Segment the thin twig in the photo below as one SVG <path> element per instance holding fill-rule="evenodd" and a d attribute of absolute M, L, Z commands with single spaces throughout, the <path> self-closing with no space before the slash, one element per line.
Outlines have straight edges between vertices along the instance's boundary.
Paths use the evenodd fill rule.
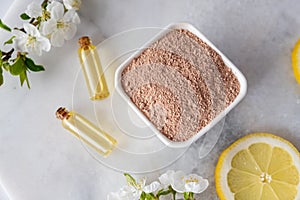
<path fill-rule="evenodd" d="M 6 52 L 2 52 L 2 53 L 4 56 L 2 60 L 4 61 L 8 61 L 11 57 L 13 52 L 14 52 L 14 48 L 13 47 L 10 51 Z"/>

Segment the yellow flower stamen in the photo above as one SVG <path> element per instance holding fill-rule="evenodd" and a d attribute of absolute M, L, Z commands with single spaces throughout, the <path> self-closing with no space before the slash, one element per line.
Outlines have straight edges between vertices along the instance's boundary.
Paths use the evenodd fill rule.
<path fill-rule="evenodd" d="M 199 181 L 197 178 L 189 177 L 189 179 L 186 179 L 185 182 L 188 183 L 195 182 L 193 183 L 198 183 Z"/>
<path fill-rule="evenodd" d="M 80 5 L 81 5 L 79 1 L 75 0 L 74 2 L 73 0 L 72 7 L 78 10 L 79 8 L 80 10 Z"/>
<path fill-rule="evenodd" d="M 60 29 L 67 28 L 71 25 L 68 23 L 66 23 L 62 21 L 58 21 L 57 24 L 57 28 Z"/>
<path fill-rule="evenodd" d="M 27 39 L 26 46 L 30 46 L 33 45 L 36 41 L 36 37 L 29 35 Z"/>
<path fill-rule="evenodd" d="M 43 10 L 41 18 L 42 21 L 48 21 L 46 20 L 50 19 L 51 15 L 49 11 L 45 10 Z"/>
<path fill-rule="evenodd" d="M 64 28 L 65 27 L 65 23 L 60 21 L 58 21 L 57 24 L 57 28 Z"/>

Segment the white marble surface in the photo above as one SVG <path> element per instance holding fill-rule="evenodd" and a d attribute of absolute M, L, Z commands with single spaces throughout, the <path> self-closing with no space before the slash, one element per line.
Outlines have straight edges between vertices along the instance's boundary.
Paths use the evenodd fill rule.
<path fill-rule="evenodd" d="M 0 17 L 1 19 L 5 16 L 6 12 L 14 1 L 6 0 L 5 0 L 1 2 L 0 11 Z M 9 198 L 7 193 L 6 190 L 2 184 L 1 179 L 0 180 L 0 200 L 8 200 Z"/>
<path fill-rule="evenodd" d="M 210 183 L 209 189 L 202 194 L 202 199 L 217 199 L 214 184 L 214 168 L 221 151 L 238 138 L 248 133 L 261 131 L 272 132 L 293 142 L 296 147 L 300 150 L 300 85 L 296 84 L 292 73 L 290 56 L 292 47 L 300 36 L 300 3 L 295 0 L 278 1 L 280 0 L 251 1 L 231 0 L 202 1 L 197 0 L 179 1 L 181 0 L 151 1 L 130 0 L 126 1 L 114 0 L 83 0 L 82 16 L 91 19 L 98 27 L 87 22 L 81 25 L 78 35 L 91 32 L 98 38 L 97 31 L 108 37 L 125 30 L 137 27 L 152 26 L 162 27 L 171 22 L 182 21 L 190 22 L 200 29 L 209 39 L 235 63 L 247 78 L 249 87 L 247 96 L 226 118 L 225 126 L 217 145 L 207 157 L 199 160 L 196 151 L 196 145 L 192 146 L 181 159 L 165 169 L 146 175 L 153 179 L 157 178 L 159 174 L 168 169 L 181 169 L 187 172 L 196 172 L 209 179 Z M 97 162 L 83 150 L 81 144 L 75 139 L 64 131 L 53 116 L 56 109 L 59 105 L 71 106 L 73 84 L 79 68 L 75 49 L 78 47 L 74 38 L 64 48 L 56 49 L 38 60 L 43 63 L 47 63 L 47 71 L 39 74 L 30 74 L 32 89 L 20 88 L 16 78 L 6 77 L 6 83 L 0 88 L 1 108 L 0 123 L 1 128 L 0 139 L 0 180 L 7 190 L 11 199 L 23 200 L 42 199 L 70 199 L 74 200 L 89 199 L 105 199 L 107 192 L 116 190 L 125 182 L 122 174 L 105 167 Z"/>

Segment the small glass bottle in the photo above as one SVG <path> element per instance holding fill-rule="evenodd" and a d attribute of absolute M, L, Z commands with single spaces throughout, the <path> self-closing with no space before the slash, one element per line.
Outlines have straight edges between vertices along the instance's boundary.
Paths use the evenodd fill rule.
<path fill-rule="evenodd" d="M 80 38 L 78 42 L 79 42 L 80 47 L 78 50 L 79 57 L 82 68 L 83 73 L 85 78 L 89 94 L 91 100 L 96 100 L 103 99 L 109 96 L 109 91 L 107 85 L 102 68 L 97 49 L 91 42 L 90 38 L 86 36 Z"/>
<path fill-rule="evenodd" d="M 62 120 L 62 124 L 64 128 L 68 130 L 72 133 L 78 138 L 94 149 L 99 153 L 105 157 L 109 155 L 115 146 L 117 142 L 116 141 L 113 137 L 109 135 L 102 130 L 97 127 L 82 116 L 79 114 L 73 111 L 69 111 L 64 108 L 60 107 L 56 112 L 56 116 L 57 118 Z"/>

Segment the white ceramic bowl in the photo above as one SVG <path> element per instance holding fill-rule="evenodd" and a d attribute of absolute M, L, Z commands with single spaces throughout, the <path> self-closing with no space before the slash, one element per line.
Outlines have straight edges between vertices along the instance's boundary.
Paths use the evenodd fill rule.
<path fill-rule="evenodd" d="M 230 60 L 221 52 L 201 33 L 195 27 L 190 24 L 186 23 L 174 23 L 167 26 L 152 39 L 144 45 L 142 46 L 140 50 L 135 53 L 120 65 L 116 72 L 115 77 L 115 86 L 117 90 L 120 94 L 129 104 L 132 108 L 140 117 L 155 133 L 159 139 L 169 147 L 177 148 L 181 148 L 186 147 L 190 145 L 198 139 L 208 131 L 224 117 L 225 117 L 227 113 L 235 107 L 243 98 L 246 94 L 247 88 L 247 82 L 244 76 Z M 143 52 L 145 48 L 146 48 L 156 41 L 162 37 L 172 29 L 184 29 L 190 31 L 202 40 L 218 53 L 222 58 L 227 67 L 231 68 L 233 73 L 237 78 L 239 82 L 240 86 L 240 91 L 238 95 L 232 103 L 228 106 L 212 120 L 196 134 L 192 137 L 185 141 L 181 142 L 176 142 L 169 139 L 158 130 L 148 119 L 136 106 L 131 100 L 124 90 L 121 83 L 121 75 L 123 70 L 132 60 Z"/>

